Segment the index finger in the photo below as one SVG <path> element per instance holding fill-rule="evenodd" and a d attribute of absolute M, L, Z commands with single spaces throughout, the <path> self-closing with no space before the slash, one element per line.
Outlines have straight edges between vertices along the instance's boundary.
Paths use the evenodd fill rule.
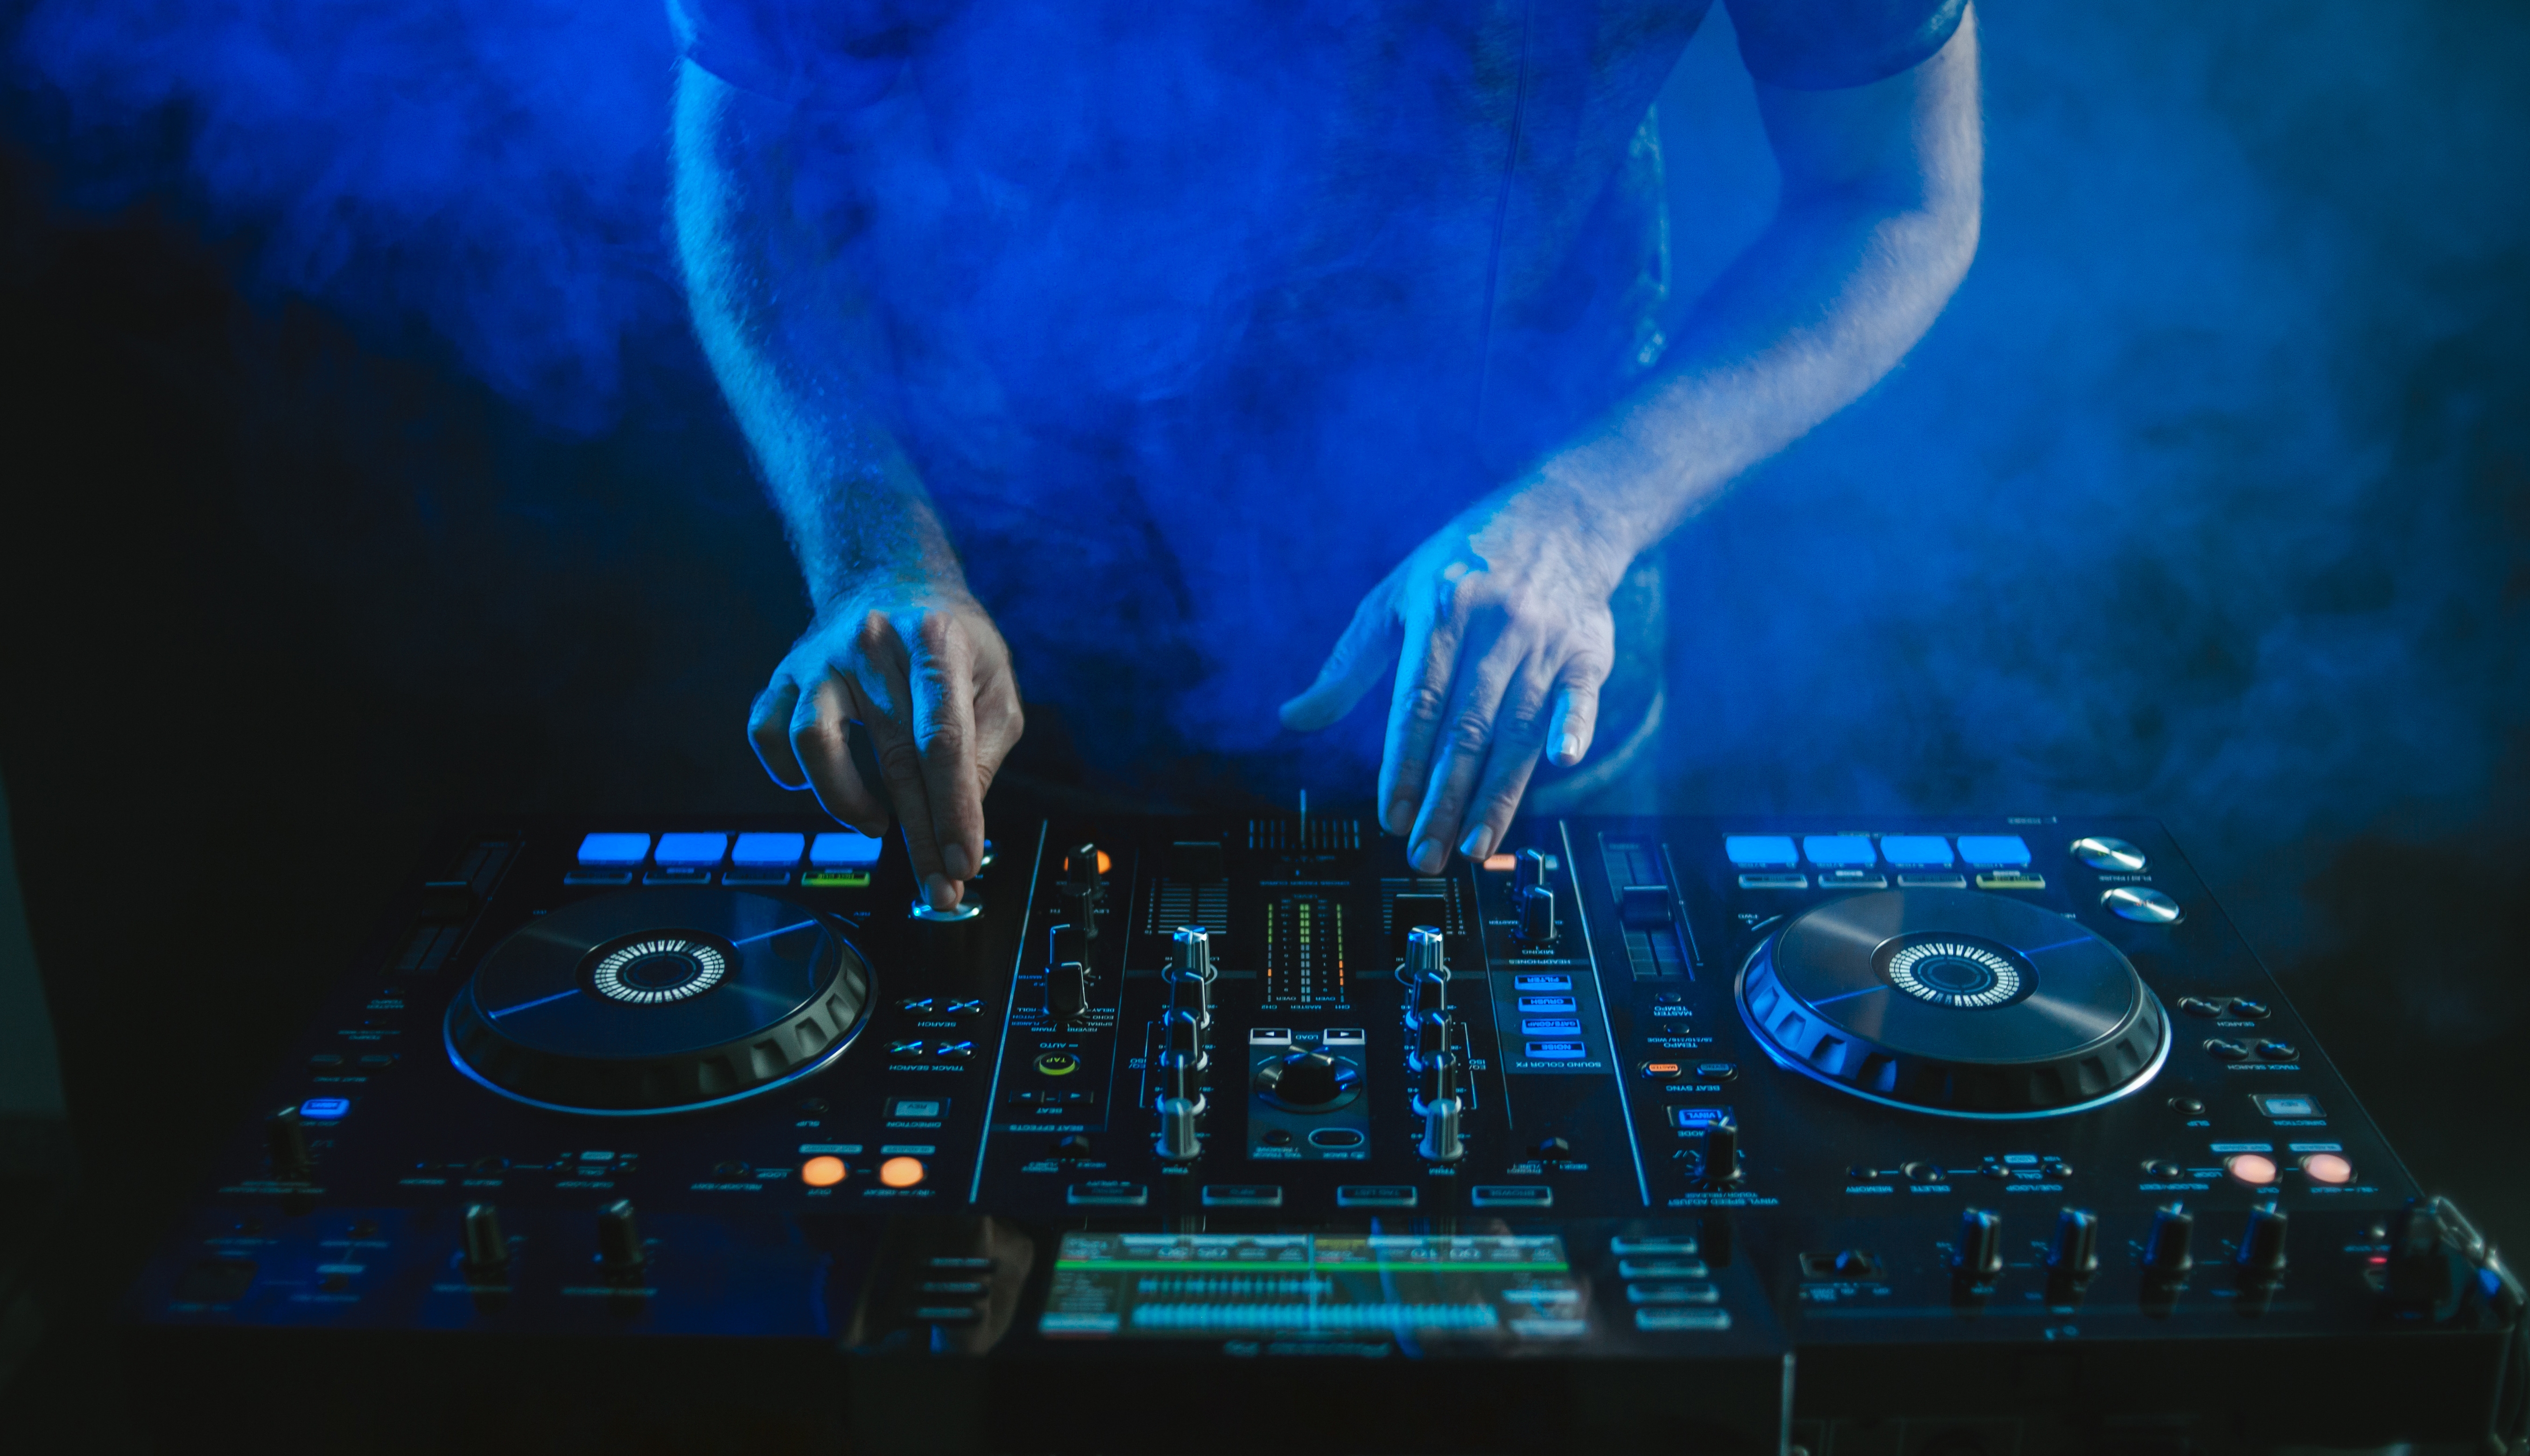
<path fill-rule="evenodd" d="M 943 872 L 953 881 L 966 881 L 979 868 L 983 822 L 976 751 L 971 650 L 955 621 L 940 615 L 924 618 L 908 642 L 908 678 L 911 693 L 911 727 L 919 756 L 934 837 Z"/>
<path fill-rule="evenodd" d="M 1439 726 L 1447 710 L 1458 646 L 1456 629 L 1427 604 L 1417 603 L 1407 614 L 1383 753 L 1380 787 L 1381 823 L 1389 833 L 1403 836 L 1412 828 L 1427 782 Z"/>

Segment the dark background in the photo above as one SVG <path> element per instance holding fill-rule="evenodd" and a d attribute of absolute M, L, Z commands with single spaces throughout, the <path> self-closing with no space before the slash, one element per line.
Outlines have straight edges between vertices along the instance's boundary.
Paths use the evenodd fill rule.
<path fill-rule="evenodd" d="M 329 22 L 276 1 L 219 7 L 24 6 L 12 12 L 0 209 L 0 774 L 79 1141 L 82 1215 L 52 1261 L 98 1307 L 193 1181 L 321 991 L 361 947 L 427 824 L 448 814 L 764 808 L 778 803 L 740 736 L 742 709 L 804 614 L 776 523 L 677 314 L 660 205 L 668 37 L 655 14 L 544 4 L 366 7 Z M 1661 787 L 1677 811 L 2153 813 L 2166 819 L 2427 1185 L 2451 1192 L 2507 1248 L 2530 1248 L 2519 1048 L 2530 998 L 2516 918 L 2530 891 L 2521 829 L 2530 806 L 2530 8 L 2517 3 L 1996 4 L 1983 9 L 1990 152 L 1984 250 L 1953 307 L 1897 377 L 1689 525 L 1673 548 L 1673 710 Z M 1720 15 L 1664 101 L 1679 297 L 1690 297 L 1765 215 L 1774 182 Z M 84 1346 L 75 1319 L 18 1393 L 56 1406 Z"/>

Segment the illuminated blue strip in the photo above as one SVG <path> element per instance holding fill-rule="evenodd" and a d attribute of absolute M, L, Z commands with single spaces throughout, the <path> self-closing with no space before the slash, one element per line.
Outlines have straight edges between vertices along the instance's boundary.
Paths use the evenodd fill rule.
<path fill-rule="evenodd" d="M 577 987 L 489 1013 L 490 1018 L 495 1019 L 572 997 L 580 994 Z"/>
<path fill-rule="evenodd" d="M 732 942 L 733 947 L 770 939 L 795 931 L 814 926 L 818 923 L 813 920 L 805 920 L 788 926 Z"/>

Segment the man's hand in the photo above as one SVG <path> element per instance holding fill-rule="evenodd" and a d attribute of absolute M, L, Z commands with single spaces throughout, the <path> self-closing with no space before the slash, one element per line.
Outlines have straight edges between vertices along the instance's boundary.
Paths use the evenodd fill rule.
<path fill-rule="evenodd" d="M 862 780 L 851 757 L 848 724 L 862 724 L 902 822 L 913 868 L 931 906 L 945 911 L 960 902 L 963 882 L 978 872 L 984 836 L 981 797 L 1024 726 L 1005 641 L 980 606 L 962 593 L 895 590 L 849 595 L 824 610 L 787 655 L 750 712 L 749 735 L 766 772 L 786 788 L 812 787 L 827 813 L 874 837 L 885 834 L 888 816 L 883 802 Z"/>
<path fill-rule="evenodd" d="M 1313 685 L 1280 710 L 1286 728 L 1313 732 L 1343 718 L 1394 661 L 1398 667 L 1379 785 L 1382 824 L 1391 834 L 1409 835 L 1408 860 L 1420 873 L 1439 873 L 1452 846 L 1480 859 L 1502 840 L 1541 751 L 1566 767 L 1580 761 L 1591 741 L 1600 687 L 1614 666 L 1614 633 L 1609 602 L 1632 556 L 1593 527 L 1587 496 L 1556 484 L 1536 482 L 1481 503 L 1428 540 L 1366 596 Z"/>

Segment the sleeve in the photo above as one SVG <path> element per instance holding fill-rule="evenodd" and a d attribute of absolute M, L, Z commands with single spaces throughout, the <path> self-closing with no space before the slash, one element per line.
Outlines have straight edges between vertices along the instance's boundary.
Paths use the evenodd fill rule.
<path fill-rule="evenodd" d="M 671 22 L 683 58 L 735 87 L 786 103 L 822 108 L 847 108 L 869 104 L 887 91 L 905 68 L 915 36 L 937 19 L 929 6 L 879 0 L 667 0 Z"/>
<path fill-rule="evenodd" d="M 1961 22 L 1968 0 L 1726 0 L 1745 66 L 1758 81 L 1793 89 L 1824 90 L 1858 86 L 1898 75 L 1932 56 L 1947 43 Z"/>

